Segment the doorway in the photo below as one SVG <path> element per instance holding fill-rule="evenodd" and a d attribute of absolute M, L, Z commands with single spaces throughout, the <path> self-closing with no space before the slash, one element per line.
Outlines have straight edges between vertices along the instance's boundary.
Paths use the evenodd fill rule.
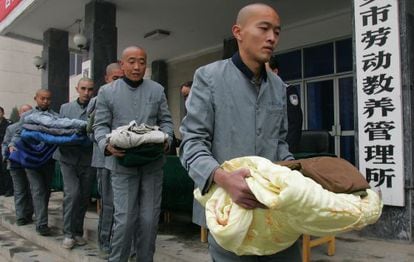
<path fill-rule="evenodd" d="M 305 129 L 312 130 L 328 130 L 331 136 L 331 152 L 355 164 L 354 139 L 355 134 L 354 127 L 354 121 L 353 76 L 344 76 L 342 77 L 326 78 L 304 81 L 303 97 L 307 97 L 304 100 L 304 123 Z"/>

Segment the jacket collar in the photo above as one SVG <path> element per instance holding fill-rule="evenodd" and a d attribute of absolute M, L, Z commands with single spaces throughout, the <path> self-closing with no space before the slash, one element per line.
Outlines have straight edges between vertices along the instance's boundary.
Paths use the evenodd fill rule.
<path fill-rule="evenodd" d="M 256 81 L 254 78 L 254 74 L 247 66 L 242 60 L 238 51 L 232 57 L 231 59 L 235 66 L 251 81 Z M 267 73 L 264 65 L 263 64 L 260 75 L 260 80 L 267 81 Z"/>

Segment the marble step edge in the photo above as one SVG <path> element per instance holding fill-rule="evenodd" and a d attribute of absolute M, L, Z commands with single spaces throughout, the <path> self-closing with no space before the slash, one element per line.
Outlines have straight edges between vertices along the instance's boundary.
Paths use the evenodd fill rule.
<path fill-rule="evenodd" d="M 31 224 L 23 226 L 17 226 L 14 221 L 14 212 L 11 212 L 3 208 L 0 212 L 1 212 L 0 223 L 2 226 L 29 241 L 52 252 L 54 254 L 64 259 L 62 261 L 85 262 L 100 262 L 105 260 L 98 258 L 98 249 L 94 246 L 88 243 L 86 246 L 76 247 L 71 250 L 66 249 L 61 246 L 63 239 L 63 235 L 59 231 L 61 230 L 51 226 L 53 235 L 48 237 L 40 236 L 35 230 L 35 225 Z"/>

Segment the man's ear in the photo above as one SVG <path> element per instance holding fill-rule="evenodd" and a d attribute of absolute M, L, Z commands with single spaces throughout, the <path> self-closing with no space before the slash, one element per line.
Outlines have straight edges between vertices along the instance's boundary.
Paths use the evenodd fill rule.
<path fill-rule="evenodd" d="M 240 35 L 241 30 L 240 26 L 236 24 L 236 25 L 233 26 L 232 29 L 233 36 L 239 41 L 241 41 L 241 33 Z"/>

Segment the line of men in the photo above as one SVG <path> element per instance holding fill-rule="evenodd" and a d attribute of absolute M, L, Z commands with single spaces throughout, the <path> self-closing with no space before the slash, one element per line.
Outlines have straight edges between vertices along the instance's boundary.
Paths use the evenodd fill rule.
<path fill-rule="evenodd" d="M 99 244 L 101 249 L 110 253 L 107 261 L 127 261 L 131 252 L 131 245 L 135 245 L 136 261 L 153 261 L 158 221 L 160 213 L 164 157 L 138 167 L 126 167 L 119 164 L 116 158 L 125 156 L 126 151 L 111 145 L 106 137 L 111 131 L 132 121 L 158 126 L 168 137 L 164 145 L 165 153 L 170 149 L 174 135 L 172 121 L 163 87 L 152 80 L 143 79 L 147 62 L 147 54 L 142 47 L 132 46 L 123 50 L 118 74 L 107 77 L 113 80 L 100 88 L 96 99 L 92 100 L 93 82 L 89 79 L 81 79 L 76 87 L 80 97 L 75 101 L 62 105 L 59 116 L 86 120 L 90 112 L 94 112 L 93 138 L 96 143 L 94 148 L 60 147 L 54 157 L 60 162 L 64 183 L 64 235 L 63 246 L 69 248 L 87 243 L 83 238 L 83 221 L 86 210 L 93 171 L 91 165 L 98 168 L 98 183 L 102 197 L 103 207 L 99 224 Z M 235 157 L 250 155 L 258 155 L 274 161 L 293 159 L 286 142 L 287 127 L 286 92 L 283 81 L 276 75 L 267 71 L 265 67 L 278 43 L 280 31 L 280 17 L 272 7 L 262 4 L 252 4 L 241 8 L 232 31 L 238 43 L 239 51 L 231 58 L 201 67 L 196 71 L 190 93 L 186 102 L 187 114 L 181 125 L 182 142 L 180 146 L 180 159 L 192 179 L 204 195 L 214 182 L 227 191 L 235 203 L 247 209 L 263 208 L 249 189 L 244 179 L 250 175 L 248 170 L 242 169 L 229 174 L 220 168 L 221 163 Z M 51 178 L 46 167 L 38 170 L 26 170 L 32 192 L 37 231 L 41 234 L 49 233 L 47 223 L 48 182 Z M 301 261 L 297 243 L 282 252 L 268 256 L 239 256 L 223 249 L 209 235 L 209 251 L 214 261 Z M 21 116 L 36 110 L 50 111 L 51 91 L 41 89 L 36 94 L 37 107 Z M 19 137 L 17 131 L 9 145 L 9 150 L 15 150 L 13 142 Z"/>
<path fill-rule="evenodd" d="M 157 126 L 170 136 L 165 143 L 165 151 L 169 150 L 173 135 L 173 127 L 163 87 L 154 81 L 143 79 L 146 66 L 146 52 L 140 47 L 130 47 L 124 50 L 120 64 L 114 63 L 108 66 L 106 72 L 106 80 L 108 84 L 101 87 L 99 95 L 92 99 L 94 85 L 92 79 L 82 78 L 78 83 L 76 89 L 79 95 L 76 100 L 62 105 L 58 114 L 51 109 L 52 93 L 46 89 L 38 90 L 34 98 L 37 107 L 32 108 L 26 105 L 21 107 L 21 118 L 19 122 L 10 126 L 3 144 L 10 153 L 17 150 L 15 145 L 21 138 L 21 132 L 25 117 L 35 112 L 48 112 L 56 116 L 87 121 L 89 116 L 94 112 L 96 129 L 92 138 L 95 143 L 91 146 L 59 146 L 52 158 L 58 161 L 62 173 L 64 197 L 63 202 L 63 230 L 64 236 L 62 247 L 69 249 L 87 244 L 83 234 L 83 223 L 89 201 L 91 186 L 96 170 L 99 192 L 101 196 L 102 205 L 98 228 L 98 244 L 103 253 L 110 254 L 109 261 L 126 261 L 133 253 L 138 261 L 152 261 L 154 250 L 161 200 L 162 170 L 164 159 L 150 165 L 134 168 L 126 168 L 119 165 L 112 155 L 123 156 L 124 150 L 117 149 L 106 143 L 106 134 L 117 127 L 127 124 L 134 119 L 138 122 Z M 43 236 L 51 236 L 51 230 L 48 225 L 48 205 L 50 194 L 50 186 L 54 173 L 54 162 L 52 159 L 37 169 L 10 168 L 15 182 L 16 193 L 15 197 L 17 224 L 24 225 L 32 222 L 33 211 L 36 219 L 36 231 Z M 107 108 L 114 105 L 107 103 L 106 99 L 116 103 L 119 110 L 111 111 Z M 137 224 L 137 239 L 131 229 Z M 107 95 L 104 101 L 100 101 L 101 95 Z"/>

